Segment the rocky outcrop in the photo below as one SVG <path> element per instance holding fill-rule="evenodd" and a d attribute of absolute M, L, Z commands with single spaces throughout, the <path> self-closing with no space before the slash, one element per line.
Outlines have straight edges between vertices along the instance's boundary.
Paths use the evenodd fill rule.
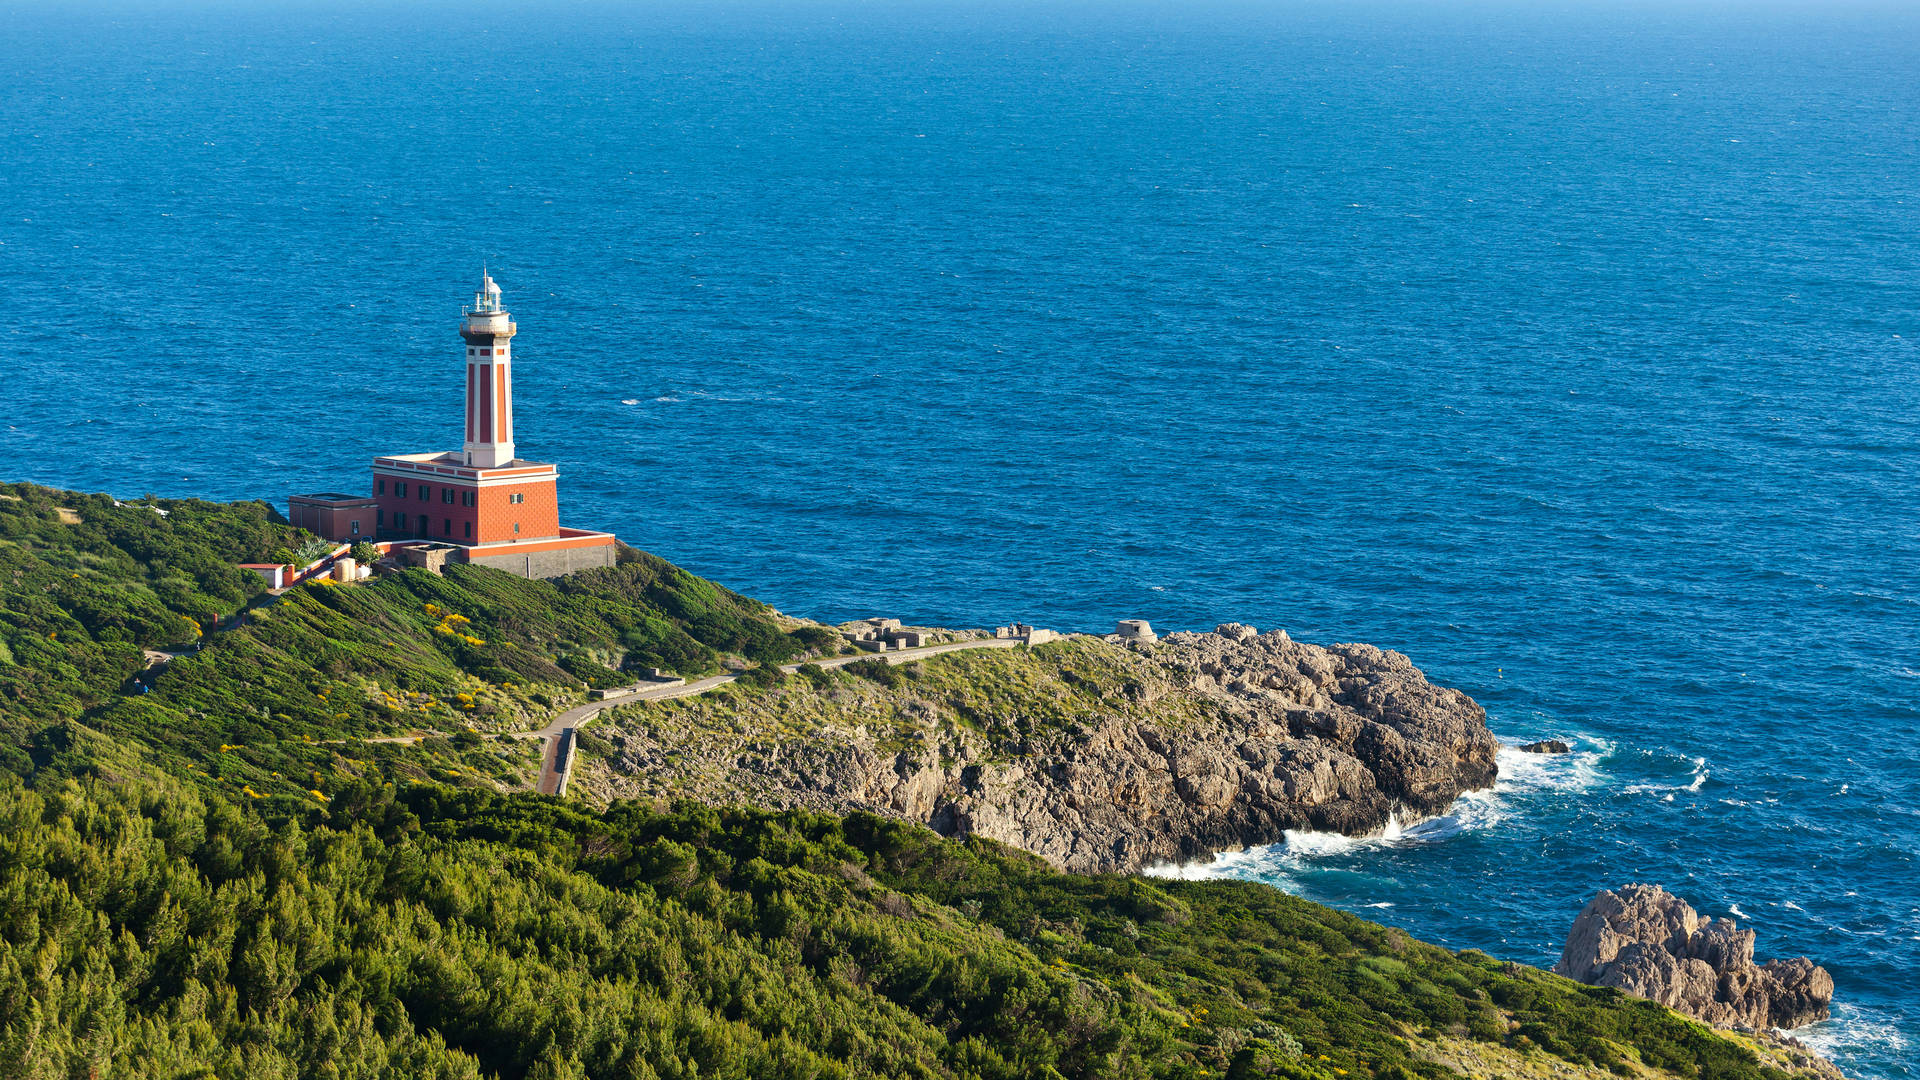
<path fill-rule="evenodd" d="M 1791 1028 L 1828 1017 L 1834 985 L 1828 973 L 1804 957 L 1758 965 L 1753 960 L 1755 932 L 1741 929 L 1731 920 L 1702 919 L 1688 904 L 1657 886 L 1634 884 L 1615 892 L 1602 890 L 1585 908 L 1575 922 L 1555 972 L 1584 983 L 1618 988 L 1719 1026 L 1754 1029 Z"/>
<path fill-rule="evenodd" d="M 1294 642 L 1284 633 L 1228 623 L 1212 633 L 1172 633 L 1155 643 L 1076 638 L 1072 646 L 1122 672 L 1097 689 L 1115 704 L 1055 728 L 1022 716 L 967 716 L 964 724 L 945 722 L 938 701 L 898 702 L 888 722 L 918 724 L 920 732 L 884 740 L 869 730 L 837 730 L 779 745 L 757 741 L 744 752 L 646 744 L 676 736 L 623 724 L 614 769 L 636 771 L 712 758 L 710 789 L 765 804 L 833 810 L 869 809 L 919 821 L 950 835 L 977 834 L 1034 852 L 1057 866 L 1079 872 L 1123 872 L 1281 840 L 1289 829 L 1361 834 L 1444 812 L 1460 793 L 1493 783 L 1497 746 L 1480 707 L 1462 692 L 1432 685 L 1404 655 L 1356 643 L 1321 647 Z M 1063 663 L 1058 677 L 1077 687 L 1077 668 Z"/>
<path fill-rule="evenodd" d="M 1567 742 L 1555 739 L 1538 741 L 1520 745 L 1517 749 L 1529 753 L 1551 755 L 1567 754 L 1571 752 L 1571 746 Z"/>

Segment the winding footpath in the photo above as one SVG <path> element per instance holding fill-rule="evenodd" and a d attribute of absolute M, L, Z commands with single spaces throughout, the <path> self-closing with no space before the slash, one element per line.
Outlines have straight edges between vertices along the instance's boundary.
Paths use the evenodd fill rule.
<path fill-rule="evenodd" d="M 741 674 L 723 674 L 678 685 L 669 685 L 578 706 L 560 713 L 541 729 L 525 733 L 520 737 L 543 739 L 542 766 L 536 789 L 540 794 L 563 795 L 572 767 L 574 736 L 570 733 L 589 723 L 603 711 L 636 702 L 668 700 L 701 694 L 740 679 Z M 812 661 L 822 668 L 836 668 L 865 659 L 882 659 L 893 665 L 942 653 L 983 648 L 1010 648 L 1027 643 L 1026 637 L 973 639 L 880 653 L 864 653 Z M 802 664 L 781 665 L 782 672 L 793 674 Z"/>

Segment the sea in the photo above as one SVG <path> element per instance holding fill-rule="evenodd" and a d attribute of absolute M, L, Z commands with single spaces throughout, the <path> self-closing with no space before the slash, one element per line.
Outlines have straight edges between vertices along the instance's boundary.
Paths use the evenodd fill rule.
<path fill-rule="evenodd" d="M 78 1 L 10 5 L 0 27 L 0 339 L 5 477 L 129 496 L 283 500 L 292 492 L 364 491 L 372 455 L 457 448 L 463 411 L 458 315 L 486 266 L 514 315 L 520 453 L 559 464 L 565 523 L 602 529 L 796 615 L 1105 632 L 1127 617 L 1170 631 L 1241 621 L 1313 642 L 1375 642 L 1479 700 L 1503 743 L 1566 738 L 1566 757 L 1502 752 L 1498 785 L 1373 839 L 1312 835 L 1166 872 L 1251 878 L 1455 946 L 1546 966 L 1597 889 L 1651 881 L 1757 932 L 1760 957 L 1810 955 L 1836 979 L 1835 1018 L 1799 1032 L 1859 1079 L 1920 1077 L 1920 79 L 1920 14 L 1903 5 L 1678 2 L 787 2 L 271 4 Z"/>

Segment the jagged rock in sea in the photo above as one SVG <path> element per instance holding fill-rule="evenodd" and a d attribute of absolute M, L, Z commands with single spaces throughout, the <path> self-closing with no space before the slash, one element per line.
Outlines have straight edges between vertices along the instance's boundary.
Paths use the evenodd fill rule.
<path fill-rule="evenodd" d="M 1494 783 L 1497 745 L 1479 705 L 1457 690 L 1431 685 L 1405 655 L 1361 644 L 1318 646 L 1294 642 L 1284 633 L 1226 623 L 1213 633 L 1171 633 L 1154 644 L 1115 645 L 1077 638 L 1080 658 L 1108 665 L 1107 683 L 1095 688 L 1112 704 L 1062 724 L 1039 725 L 1031 715 L 949 716 L 939 694 L 858 703 L 893 727 L 890 733 L 844 726 L 776 744 L 761 736 L 690 736 L 674 724 L 618 725 L 607 796 L 663 792 L 846 812 L 861 808 L 919 821 L 950 835 L 976 834 L 1013 845 L 1075 872 L 1124 872 L 1282 840 L 1287 829 L 1360 834 L 1443 813 L 1461 793 Z M 674 786 L 641 783 L 644 774 L 661 769 Z M 1070 686 L 1080 677 L 1065 661 L 1054 675 Z M 841 685 L 817 692 L 829 698 L 850 692 Z M 801 698 L 788 698 L 783 709 L 808 708 Z"/>
<path fill-rule="evenodd" d="M 1517 749 L 1528 753 L 1554 755 L 1571 753 L 1571 746 L 1566 741 L 1555 739 L 1548 739 L 1520 745 Z"/>
<path fill-rule="evenodd" d="M 1753 959 L 1755 932 L 1741 929 L 1731 920 L 1702 919 L 1687 903 L 1656 885 L 1631 884 L 1616 892 L 1602 890 L 1585 908 L 1575 922 L 1555 971 L 1582 983 L 1612 987 L 1650 999 L 1712 1024 L 1753 1029 L 1790 1028 L 1827 1018 L 1835 984 L 1827 972 L 1804 957 L 1756 965 Z"/>

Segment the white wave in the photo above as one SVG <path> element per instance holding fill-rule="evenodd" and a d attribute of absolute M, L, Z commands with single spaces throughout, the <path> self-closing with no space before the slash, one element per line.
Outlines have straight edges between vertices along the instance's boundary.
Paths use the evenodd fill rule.
<path fill-rule="evenodd" d="M 1405 826 L 1394 813 L 1379 833 L 1356 837 L 1338 833 L 1303 830 L 1286 830 L 1283 843 L 1240 851 L 1215 853 L 1209 861 L 1180 864 L 1158 864 L 1142 870 L 1148 876 L 1194 880 L 1216 878 L 1257 879 L 1291 890 L 1295 875 L 1310 869 L 1314 861 L 1373 848 L 1387 848 L 1437 842 L 1465 830 L 1488 826 L 1505 817 L 1493 792 L 1463 794 L 1449 814 Z"/>
<path fill-rule="evenodd" d="M 1510 793 L 1544 791 L 1584 793 L 1599 785 L 1603 778 L 1601 763 L 1612 754 L 1612 744 L 1603 740 L 1578 736 L 1575 746 L 1579 747 L 1569 754 L 1540 754 L 1525 752 L 1514 745 L 1502 744 L 1497 753 L 1498 778 L 1493 790 L 1498 793 Z"/>
<path fill-rule="evenodd" d="M 1625 794 L 1660 794 L 1664 796 L 1662 801 L 1673 802 L 1674 793 L 1681 792 L 1697 793 L 1701 790 L 1711 774 L 1705 757 L 1695 757 L 1693 761 L 1693 767 L 1690 781 L 1683 785 L 1659 784 L 1634 784 L 1622 789 Z"/>
<path fill-rule="evenodd" d="M 639 399 L 622 399 L 620 403 L 624 405 L 635 405 L 639 404 Z"/>
<path fill-rule="evenodd" d="M 1362 842 L 1344 834 L 1298 830 L 1286 830 L 1284 843 L 1280 846 L 1289 854 L 1307 857 L 1341 854 L 1349 851 Z"/>
<path fill-rule="evenodd" d="M 1749 919 L 1749 916 L 1740 909 L 1737 903 L 1729 904 L 1729 912 L 1736 917 L 1740 919 Z"/>
<path fill-rule="evenodd" d="M 1684 789 L 1691 792 L 1699 792 L 1710 774 L 1706 767 L 1706 761 L 1705 757 L 1695 758 L 1695 767 L 1692 780 Z"/>
<path fill-rule="evenodd" d="M 1787 1033 L 1830 1059 L 1844 1059 L 1857 1054 L 1901 1060 L 1910 1043 L 1896 1023 L 1879 1013 L 1846 1002 L 1835 1002 L 1832 1006 L 1833 1018 L 1794 1029 Z"/>
<path fill-rule="evenodd" d="M 1385 909 L 1395 907 L 1394 903 L 1390 902 L 1376 902 L 1363 905 L 1368 908 L 1379 909 Z"/>
<path fill-rule="evenodd" d="M 1783 906 L 1788 909 L 1803 912 L 1806 910 L 1793 901 L 1786 901 Z"/>
<path fill-rule="evenodd" d="M 1280 849 L 1283 845 L 1215 853 L 1208 861 L 1202 862 L 1156 864 L 1145 868 L 1142 872 L 1146 876 L 1170 879 L 1191 880 L 1202 880 L 1225 877 L 1236 878 L 1254 878 L 1259 875 L 1249 872 L 1261 861 L 1264 854 Z"/>
<path fill-rule="evenodd" d="M 1613 752 L 1612 743 L 1581 735 L 1574 753 L 1551 755 L 1529 753 L 1505 744 L 1497 752 L 1498 775 L 1493 788 L 1462 793 L 1445 814 L 1406 825 L 1395 812 L 1378 833 L 1360 837 L 1306 830 L 1286 830 L 1283 843 L 1239 851 L 1217 853 L 1207 860 L 1181 864 L 1165 863 L 1146 868 L 1143 873 L 1154 877 L 1185 879 L 1231 878 L 1264 880 L 1291 891 L 1296 875 L 1311 870 L 1313 861 L 1373 849 L 1437 843 L 1464 832 L 1494 828 L 1510 816 L 1513 801 L 1537 794 L 1584 793 L 1605 780 L 1599 764 Z"/>
<path fill-rule="evenodd" d="M 1215 853 L 1209 860 L 1181 864 L 1165 863 L 1147 867 L 1142 872 L 1148 876 L 1190 880 L 1221 878 L 1264 880 L 1291 891 L 1294 874 L 1306 869 L 1311 860 L 1348 853 L 1361 846 L 1394 844 L 1405 834 L 1396 817 L 1392 817 L 1381 834 L 1357 838 L 1338 833 L 1303 830 L 1285 830 L 1283 843 L 1236 851 Z"/>
<path fill-rule="evenodd" d="M 1466 831 L 1490 829 L 1504 821 L 1511 812 L 1510 800 L 1540 793 L 1581 793 L 1596 787 L 1604 778 L 1598 764 L 1613 751 L 1611 743 L 1581 736 L 1581 749 L 1562 755 L 1532 754 L 1504 744 L 1497 753 L 1498 778 L 1493 788 L 1463 793 L 1445 814 L 1406 825 L 1395 813 L 1378 833 L 1357 838 L 1338 833 L 1303 830 L 1286 830 L 1283 844 L 1216 854 L 1206 861 L 1151 866 L 1142 871 L 1151 876 L 1188 879 L 1225 877 L 1262 879 L 1288 888 L 1295 875 L 1309 869 L 1311 861 L 1370 848 L 1437 843 Z"/>

